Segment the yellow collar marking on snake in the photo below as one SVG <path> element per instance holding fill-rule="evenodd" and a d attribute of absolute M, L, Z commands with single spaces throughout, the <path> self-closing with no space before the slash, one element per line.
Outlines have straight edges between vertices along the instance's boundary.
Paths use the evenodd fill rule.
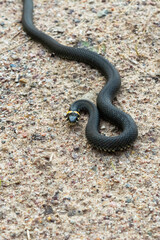
<path fill-rule="evenodd" d="M 79 115 L 80 117 L 80 113 L 77 111 L 68 111 L 66 115 L 73 113 L 75 113 Z"/>

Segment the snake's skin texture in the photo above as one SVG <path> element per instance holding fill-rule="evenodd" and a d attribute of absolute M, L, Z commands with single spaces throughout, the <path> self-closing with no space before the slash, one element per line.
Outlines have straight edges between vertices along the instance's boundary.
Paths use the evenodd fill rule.
<path fill-rule="evenodd" d="M 62 45 L 51 37 L 36 28 L 33 23 L 33 4 L 32 0 L 23 0 L 23 12 L 22 23 L 24 31 L 33 39 L 41 43 L 51 51 L 51 52 L 60 57 L 85 63 L 99 70 L 106 79 L 107 80 L 105 85 L 100 92 L 97 98 L 97 106 L 87 100 L 79 100 L 73 103 L 70 108 L 68 119 L 72 121 L 77 121 L 74 112 L 79 112 L 83 110 L 87 111 L 89 114 L 89 119 L 86 128 L 86 136 L 89 142 L 95 147 L 102 150 L 107 151 L 112 151 L 121 150 L 125 149 L 133 143 L 137 137 L 138 133 L 137 127 L 134 121 L 130 116 L 114 106 L 112 103 L 112 101 L 115 96 L 121 85 L 121 81 L 120 76 L 118 72 L 115 68 L 109 61 L 98 54 L 94 52 L 81 48 L 75 48 Z M 99 134 L 99 115 L 105 120 L 111 122 L 117 126 L 122 130 L 121 135 L 109 137 Z"/>

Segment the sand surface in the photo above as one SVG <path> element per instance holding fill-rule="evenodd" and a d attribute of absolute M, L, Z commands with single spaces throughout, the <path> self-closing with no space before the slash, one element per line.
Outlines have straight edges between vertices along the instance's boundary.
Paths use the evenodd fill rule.
<path fill-rule="evenodd" d="M 0 240 L 9 240 L 13 239 L 26 240 L 109 240 L 113 239 L 128 240 L 160 240 L 160 233 L 158 228 L 160 224 L 159 197 L 159 181 L 160 133 L 159 121 L 160 117 L 159 95 L 160 87 L 159 81 L 160 73 L 160 2 L 152 0 L 139 0 L 81 1 L 65 0 L 35 1 L 34 21 L 37 27 L 63 44 L 70 46 L 86 47 L 102 55 L 114 64 L 120 73 L 122 80 L 122 86 L 114 102 L 115 105 L 131 115 L 138 125 L 139 135 L 133 147 L 123 152 L 112 154 L 97 151 L 88 144 L 85 135 L 85 128 L 88 116 L 82 114 L 79 123 L 73 127 L 69 127 L 64 117 L 71 103 L 76 99 L 86 98 L 96 102 L 96 96 L 104 85 L 105 81 L 99 72 L 83 64 L 64 60 L 52 55 L 42 45 L 34 42 L 24 32 L 21 25 L 22 1 L 4 0 L 0 2 L 1 15 L 0 20 Z M 108 123 L 101 122 L 101 132 L 109 136 L 115 135 L 119 133 L 116 128 Z"/>

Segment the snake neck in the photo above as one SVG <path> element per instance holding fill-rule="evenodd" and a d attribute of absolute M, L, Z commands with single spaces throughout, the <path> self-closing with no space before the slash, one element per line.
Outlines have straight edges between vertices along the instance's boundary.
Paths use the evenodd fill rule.
<path fill-rule="evenodd" d="M 71 105 L 70 110 L 70 111 L 74 111 L 81 112 L 81 111 L 86 112 L 89 114 L 89 119 L 87 125 L 91 126 L 98 131 L 99 125 L 99 113 L 97 107 L 91 102 L 90 101 L 81 99 L 81 100 L 76 101 Z"/>

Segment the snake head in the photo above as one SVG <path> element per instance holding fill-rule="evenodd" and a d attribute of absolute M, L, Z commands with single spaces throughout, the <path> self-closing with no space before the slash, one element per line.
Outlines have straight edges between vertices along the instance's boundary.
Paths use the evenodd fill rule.
<path fill-rule="evenodd" d="M 70 124 L 74 124 L 74 123 L 78 122 L 80 114 L 78 113 L 80 112 L 74 111 L 70 111 L 72 110 L 68 111 L 66 115 L 66 119 L 68 120 Z"/>

